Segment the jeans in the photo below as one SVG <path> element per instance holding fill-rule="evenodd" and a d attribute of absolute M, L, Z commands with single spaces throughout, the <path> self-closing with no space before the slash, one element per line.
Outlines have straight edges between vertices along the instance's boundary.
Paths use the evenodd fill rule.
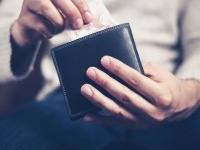
<path fill-rule="evenodd" d="M 185 150 L 200 150 L 200 112 L 196 112 L 193 116 L 183 121 L 148 130 L 140 131 L 128 130 L 123 128 L 102 126 L 90 124 L 85 122 L 81 119 L 73 122 L 69 120 L 66 109 L 65 103 L 61 93 L 59 92 L 55 92 L 42 102 L 33 102 L 24 106 L 8 116 L 7 116 L 0 121 L 0 150 L 123 150 L 135 149 L 148 150 L 176 150 L 180 149 Z"/>

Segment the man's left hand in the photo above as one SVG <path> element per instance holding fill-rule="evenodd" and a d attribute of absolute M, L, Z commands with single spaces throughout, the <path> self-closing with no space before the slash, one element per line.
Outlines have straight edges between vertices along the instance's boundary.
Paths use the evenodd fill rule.
<path fill-rule="evenodd" d="M 130 87 L 134 88 L 137 92 L 120 83 L 105 73 L 98 69 L 94 67 L 90 67 L 87 71 L 87 76 L 96 83 L 102 87 L 117 100 L 112 100 L 104 95 L 94 87 L 88 84 L 83 85 L 81 89 L 81 93 L 89 100 L 94 104 L 107 112 L 110 115 L 90 114 L 86 115 L 84 118 L 86 121 L 104 125 L 113 126 L 120 126 L 134 129 L 138 129 L 149 128 L 168 122 L 181 120 L 188 117 L 191 114 L 199 107 L 200 101 L 200 83 L 195 80 L 183 80 L 178 78 L 169 72 L 160 68 L 156 65 L 151 63 L 145 63 L 143 64 L 145 75 L 140 74 L 140 73 L 116 59 L 108 56 L 104 56 L 101 61 L 102 66 L 112 73 L 120 78 L 127 83 Z"/>

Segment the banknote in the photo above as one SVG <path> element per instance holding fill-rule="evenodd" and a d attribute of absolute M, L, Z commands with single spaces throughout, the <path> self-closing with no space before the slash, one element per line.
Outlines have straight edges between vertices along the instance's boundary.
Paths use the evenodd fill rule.
<path fill-rule="evenodd" d="M 81 29 L 76 30 L 72 29 L 71 25 L 69 24 L 68 23 L 66 29 L 69 37 L 72 41 L 85 36 L 102 30 L 113 26 L 117 25 L 117 23 L 112 17 L 108 10 L 105 6 L 103 2 L 100 0 L 87 0 L 91 13 L 92 11 L 93 21 L 89 24 L 84 25 Z"/>

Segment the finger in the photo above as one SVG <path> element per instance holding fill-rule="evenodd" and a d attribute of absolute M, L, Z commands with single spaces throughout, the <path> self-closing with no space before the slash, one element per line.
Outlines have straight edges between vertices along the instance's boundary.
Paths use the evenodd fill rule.
<path fill-rule="evenodd" d="M 58 33 L 64 29 L 65 23 L 63 16 L 62 16 L 56 8 L 51 1 L 32 1 L 32 3 L 30 3 L 28 7 L 29 9 L 30 10 L 37 14 L 41 15 L 51 22 L 51 23 L 54 27 L 55 33 Z"/>
<path fill-rule="evenodd" d="M 76 6 L 80 12 L 85 23 L 90 23 L 92 20 L 92 15 L 86 2 L 84 1 L 86 0 L 72 0 L 73 2 Z"/>
<path fill-rule="evenodd" d="M 40 34 L 44 37 L 47 38 L 51 38 L 53 35 L 50 23 L 48 26 L 47 23 L 49 22 L 45 21 L 45 18 L 43 18 L 40 16 L 36 15 L 32 13 L 28 13 L 27 15 L 22 18 L 21 19 L 21 23 L 28 28 L 38 32 Z M 27 18 L 30 18 L 28 19 L 32 21 L 28 21 L 27 22 Z"/>
<path fill-rule="evenodd" d="M 112 100 L 105 96 L 100 92 L 96 89 L 90 85 L 88 84 L 86 84 L 81 87 L 81 92 L 83 96 L 84 96 L 93 103 L 97 106 L 106 111 L 114 116 L 118 118 L 122 118 L 134 121 L 137 121 L 137 118 L 131 113 L 124 109 Z"/>
<path fill-rule="evenodd" d="M 151 102 L 157 105 L 159 102 L 160 96 L 163 92 L 162 88 L 155 82 L 147 77 L 139 73 L 139 72 L 132 68 L 126 65 L 120 61 L 114 58 L 107 56 L 106 56 L 101 59 L 101 63 L 103 66 L 105 68 L 111 72 L 112 73 L 119 77 L 136 90 L 144 96 L 148 98 Z"/>
<path fill-rule="evenodd" d="M 111 116 L 105 116 L 97 114 L 88 114 L 90 115 L 86 115 L 84 118 L 85 121 L 88 122 L 94 123 L 100 125 L 115 127 L 117 126 L 120 127 L 124 127 L 134 129 L 145 129 L 151 127 L 147 124 L 142 122 L 133 122 L 126 120 L 121 119 Z"/>
<path fill-rule="evenodd" d="M 90 67 L 87 71 L 87 76 L 96 83 L 102 87 L 109 93 L 114 97 L 121 103 L 125 105 L 125 106 L 138 113 L 149 117 L 149 115 L 155 112 L 157 108 L 147 101 L 142 97 L 128 88 L 112 78 L 105 73 L 98 69 L 93 67 Z"/>
<path fill-rule="evenodd" d="M 68 18 L 73 27 L 77 29 L 81 28 L 83 25 L 83 20 L 81 15 L 78 9 L 75 5 L 71 0 L 52 0 L 52 1 L 56 7 L 60 9 L 64 15 Z"/>

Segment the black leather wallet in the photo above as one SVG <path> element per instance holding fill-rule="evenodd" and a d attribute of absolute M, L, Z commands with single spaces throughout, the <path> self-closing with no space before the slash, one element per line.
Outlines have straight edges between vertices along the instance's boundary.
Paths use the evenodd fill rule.
<path fill-rule="evenodd" d="M 87 83 L 91 84 L 108 96 L 110 97 L 112 96 L 107 93 L 100 87 L 87 78 L 86 71 L 89 67 L 94 66 L 104 71 L 117 80 L 124 83 L 124 82 L 115 76 L 104 69 L 100 64 L 100 60 L 103 56 L 108 55 L 116 58 L 120 60 L 138 71 L 143 74 L 143 70 L 133 38 L 132 32 L 128 23 L 126 23 L 109 28 L 101 31 L 76 40 L 57 47 L 52 50 L 52 55 L 53 59 L 58 75 L 64 96 L 66 102 L 69 115 L 72 120 L 79 118 L 84 115 L 88 113 L 95 112 L 101 109 L 98 108 L 81 95 L 80 89 L 83 84 Z"/>

